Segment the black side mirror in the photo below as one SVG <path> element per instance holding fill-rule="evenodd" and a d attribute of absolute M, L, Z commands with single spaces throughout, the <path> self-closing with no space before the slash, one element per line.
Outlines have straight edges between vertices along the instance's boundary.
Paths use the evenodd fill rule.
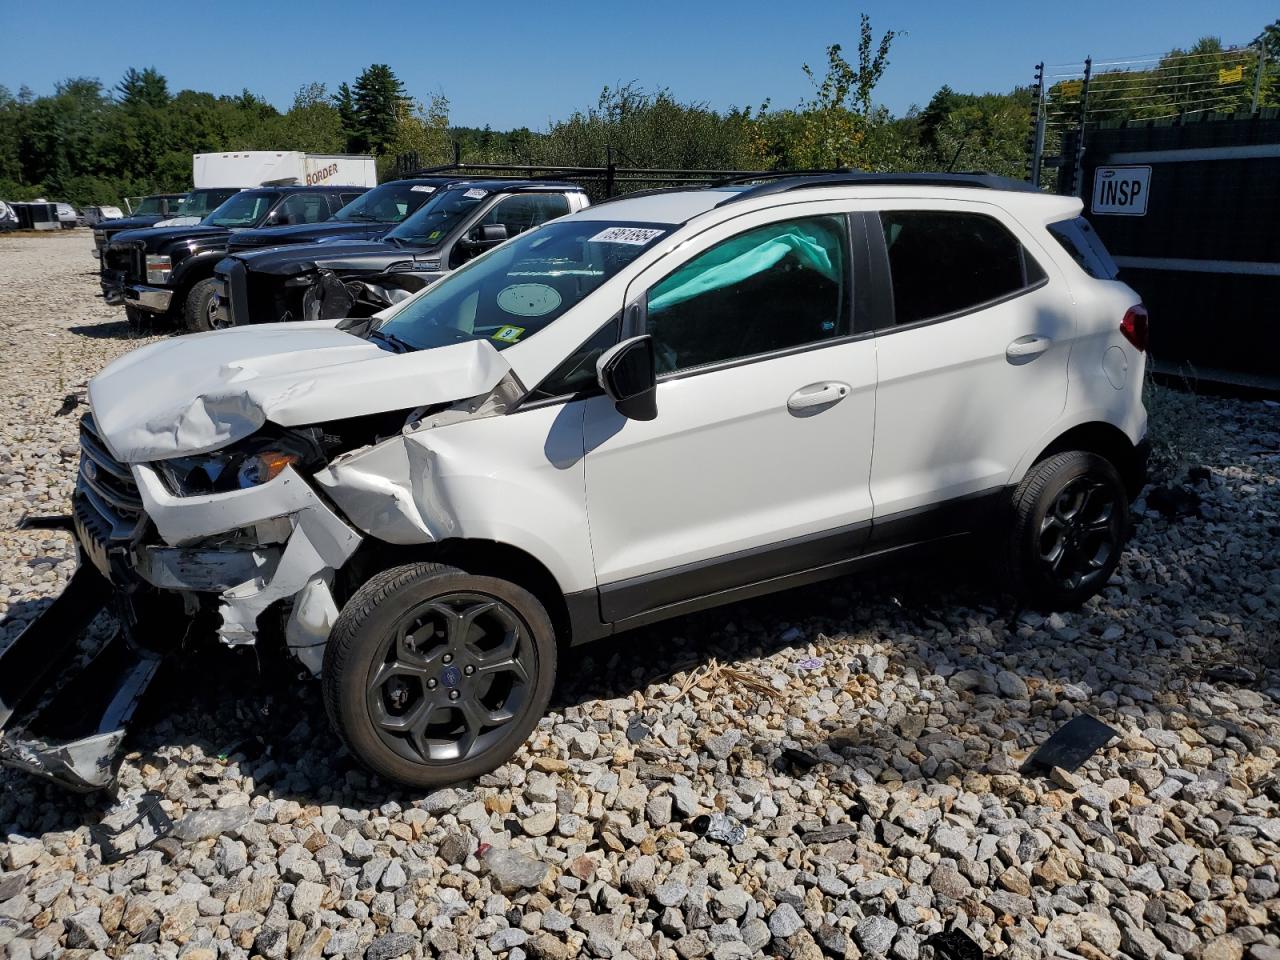
<path fill-rule="evenodd" d="M 643 335 L 623 341 L 603 353 L 597 362 L 597 377 L 600 386 L 613 401 L 618 412 L 629 419 L 648 421 L 656 419 L 656 373 L 654 351 L 651 335 Z"/>
<path fill-rule="evenodd" d="M 508 239 L 508 231 L 505 224 L 485 224 L 478 227 L 467 236 L 467 243 L 472 246 L 481 249 L 494 246 Z"/>

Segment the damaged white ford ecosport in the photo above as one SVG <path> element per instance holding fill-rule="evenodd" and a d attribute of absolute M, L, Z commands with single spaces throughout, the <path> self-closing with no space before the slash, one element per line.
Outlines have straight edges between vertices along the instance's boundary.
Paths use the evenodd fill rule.
<path fill-rule="evenodd" d="M 177 656 L 174 622 L 207 623 L 225 645 L 264 643 L 274 634 L 319 682 L 335 730 L 354 754 L 382 777 L 423 788 L 473 777 L 509 759 L 547 708 L 559 658 L 569 646 L 704 607 L 855 571 L 916 549 L 946 545 L 997 559 L 1008 591 L 1040 607 L 1074 606 L 1100 590 L 1115 570 L 1128 528 L 1128 503 L 1144 482 L 1146 416 L 1141 403 L 1147 316 L 1071 198 L 1043 195 L 988 175 L 826 174 L 637 195 L 594 206 L 519 235 L 376 318 L 249 327 L 154 343 L 116 361 L 91 382 L 72 519 L 83 562 L 67 591 L 6 653 L 0 677 L 0 760 L 85 790 L 106 784 L 131 711 L 164 656 Z M 75 657 L 74 630 L 106 595 L 115 597 L 122 630 L 90 664 L 57 672 L 59 656 Z"/>

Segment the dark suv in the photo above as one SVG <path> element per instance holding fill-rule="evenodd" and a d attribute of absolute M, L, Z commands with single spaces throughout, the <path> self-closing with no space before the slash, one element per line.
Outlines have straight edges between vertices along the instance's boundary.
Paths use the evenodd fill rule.
<path fill-rule="evenodd" d="M 196 225 L 134 230 L 118 233 L 103 250 L 102 289 L 107 303 L 124 305 L 130 323 L 139 323 L 149 316 L 169 316 L 193 330 L 211 330 L 213 299 L 213 267 L 226 253 L 230 236 L 240 231 L 272 226 L 320 223 L 368 190 L 358 186 L 279 186 L 237 191 Z"/>
<path fill-rule="evenodd" d="M 586 208 L 590 202 L 580 186 L 571 183 L 531 180 L 460 180 L 436 190 L 429 201 L 378 241 L 329 241 L 302 246 L 252 251 L 232 251 L 216 266 L 213 325 L 219 327 L 281 321 L 365 317 L 404 299 L 485 250 L 544 222 Z"/>

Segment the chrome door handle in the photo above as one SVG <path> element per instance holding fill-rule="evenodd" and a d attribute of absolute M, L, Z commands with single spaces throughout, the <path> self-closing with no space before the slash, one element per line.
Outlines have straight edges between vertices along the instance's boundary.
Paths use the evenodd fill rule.
<path fill-rule="evenodd" d="M 1006 357 L 1011 361 L 1015 362 L 1034 358 L 1049 349 L 1053 342 L 1051 338 L 1032 335 L 1027 335 L 1019 338 L 1011 342 L 1006 349 Z"/>
<path fill-rule="evenodd" d="M 841 400 L 851 392 L 850 385 L 840 382 L 819 382 L 799 388 L 788 398 L 787 405 L 791 412 L 804 412 L 831 405 Z"/>

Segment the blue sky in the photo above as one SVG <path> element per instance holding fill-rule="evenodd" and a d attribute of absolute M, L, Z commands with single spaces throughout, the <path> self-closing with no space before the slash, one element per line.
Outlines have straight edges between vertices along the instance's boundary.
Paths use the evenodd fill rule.
<path fill-rule="evenodd" d="M 247 87 L 285 109 L 301 84 L 321 80 L 332 90 L 372 62 L 388 62 L 418 98 L 437 92 L 448 96 L 454 123 L 499 128 L 526 125 L 538 130 L 595 100 L 602 86 L 635 81 L 646 87 L 668 86 L 680 99 L 704 101 L 716 108 L 752 104 L 794 105 L 809 90 L 802 63 L 821 68 L 829 42 L 856 49 L 858 12 L 868 12 L 877 31 L 901 30 L 877 98 L 897 114 L 926 101 L 943 82 L 963 92 L 1005 90 L 1030 80 L 1037 59 L 1052 64 L 1153 54 L 1213 33 L 1229 43 L 1247 43 L 1280 14 L 1273 0 L 1233 0 L 1229 3 L 1080 0 L 1054 5 L 1028 2 L 842 2 L 661 0 L 625 4 L 610 0 L 585 3 L 491 1 L 471 4 L 415 2 L 219 2 L 131 3 L 126 0 L 0 0 L 0 83 L 14 91 L 24 84 L 43 94 L 68 76 L 93 76 L 112 86 L 128 66 L 155 66 L 168 78 L 171 91 L 187 88 L 234 94 Z"/>

